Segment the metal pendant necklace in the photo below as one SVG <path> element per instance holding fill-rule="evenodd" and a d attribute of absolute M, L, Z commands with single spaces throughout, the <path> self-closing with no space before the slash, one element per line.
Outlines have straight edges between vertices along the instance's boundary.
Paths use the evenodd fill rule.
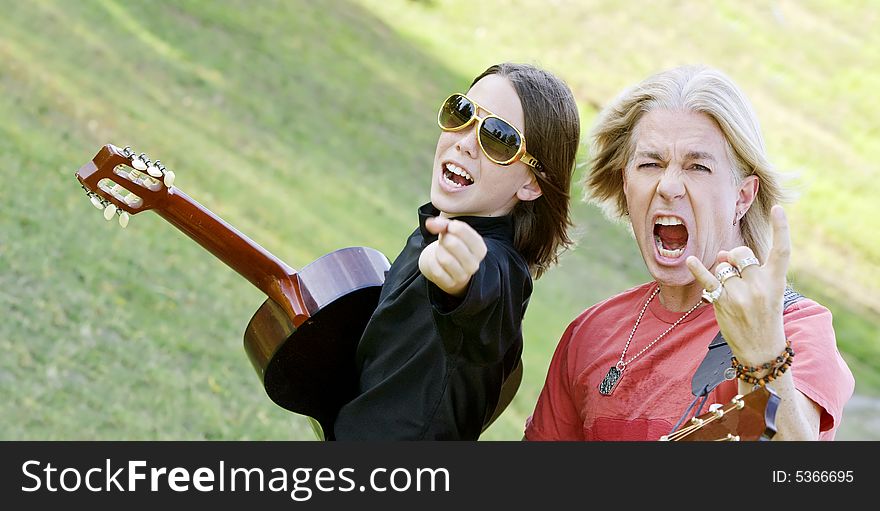
<path fill-rule="evenodd" d="M 600 394 L 608 396 L 612 394 L 618 383 L 622 377 L 624 369 L 666 335 L 702 304 L 702 299 L 676 321 L 665 331 L 656 338 L 639 352 L 628 360 L 624 361 L 627 350 L 631 343 L 637 328 L 650 302 L 659 293 L 660 287 L 658 286 L 645 303 L 635 323 L 624 348 L 616 365 L 611 367 L 606 375 L 598 387 Z"/>

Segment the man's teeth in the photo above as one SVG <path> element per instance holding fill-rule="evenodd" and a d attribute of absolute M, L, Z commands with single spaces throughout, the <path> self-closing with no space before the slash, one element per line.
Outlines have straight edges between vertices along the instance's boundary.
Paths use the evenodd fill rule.
<path fill-rule="evenodd" d="M 679 257 L 684 253 L 685 247 L 680 248 L 671 250 L 664 248 L 661 241 L 660 236 L 654 236 L 655 242 L 659 252 L 662 256 L 670 258 L 675 258 Z"/>
<path fill-rule="evenodd" d="M 446 171 L 457 175 L 462 177 L 471 183 L 475 182 L 472 177 L 468 172 L 461 168 L 451 163 L 447 163 L 445 166 Z M 460 187 L 467 186 L 456 182 L 449 177 L 444 174 L 444 180 L 449 184 L 456 187 Z"/>
<path fill-rule="evenodd" d="M 668 249 L 664 248 L 661 239 L 659 235 L 655 235 L 654 238 L 660 254 L 665 257 L 671 258 L 675 258 L 679 257 L 683 254 L 685 247 L 683 247 L 676 249 Z M 676 225 L 682 225 L 683 223 L 681 219 L 671 216 L 660 216 L 655 220 L 655 224 L 667 226 Z"/>
<path fill-rule="evenodd" d="M 680 225 L 684 223 L 678 218 L 670 216 L 661 216 L 656 219 L 655 224 L 666 225 Z"/>

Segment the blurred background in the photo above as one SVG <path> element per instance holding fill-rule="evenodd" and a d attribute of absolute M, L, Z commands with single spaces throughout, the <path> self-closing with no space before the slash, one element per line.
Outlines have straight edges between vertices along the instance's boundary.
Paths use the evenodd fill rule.
<path fill-rule="evenodd" d="M 880 181 L 880 40 L 878 3 L 864 1 L 533 1 L 475 2 L 453 0 L 245 1 L 0 0 L 0 301 L 0 439 L 281 439 L 314 439 L 307 421 L 274 405 L 265 394 L 241 347 L 244 327 L 265 298 L 257 289 L 152 212 L 135 216 L 125 231 L 92 207 L 73 176 L 106 143 L 133 146 L 177 172 L 175 185 L 297 269 L 326 253 L 347 246 L 372 246 L 393 259 L 416 224 L 416 207 L 427 201 L 437 136 L 436 108 L 449 93 L 466 90 L 472 78 L 493 63 L 510 60 L 541 65 L 565 79 L 578 98 L 585 136 L 598 110 L 624 88 L 656 71 L 679 64 L 702 63 L 721 68 L 747 92 L 761 121 L 772 162 L 797 176 L 798 201 L 787 206 L 794 248 L 790 278 L 796 289 L 832 309 L 839 348 L 856 376 L 856 394 L 846 409 L 838 440 L 880 440 Z M 596 207 L 579 202 L 573 207 L 579 245 L 537 284 L 525 321 L 524 383 L 511 406 L 482 439 L 517 440 L 534 405 L 559 335 L 584 308 L 647 279 L 647 272 L 626 228 L 606 221 Z M 578 181 L 572 195 L 583 195 Z"/>

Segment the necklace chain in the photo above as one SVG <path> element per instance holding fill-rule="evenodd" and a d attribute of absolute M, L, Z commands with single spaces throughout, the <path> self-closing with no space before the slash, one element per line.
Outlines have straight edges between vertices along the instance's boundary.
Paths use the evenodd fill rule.
<path fill-rule="evenodd" d="M 621 371 L 666 335 L 702 304 L 702 298 L 689 310 L 676 321 L 671 326 L 635 355 L 631 357 L 628 361 L 624 361 L 626 353 L 633 339 L 635 333 L 649 304 L 660 291 L 660 286 L 658 286 L 645 303 L 634 325 L 627 342 L 615 367 Z"/>

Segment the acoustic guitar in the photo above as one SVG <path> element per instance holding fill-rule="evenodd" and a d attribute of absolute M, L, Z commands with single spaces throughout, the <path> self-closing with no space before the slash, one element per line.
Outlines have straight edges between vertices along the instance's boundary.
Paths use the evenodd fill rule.
<path fill-rule="evenodd" d="M 333 424 L 341 407 L 358 394 L 358 379 L 355 358 L 357 344 L 377 304 L 386 273 L 390 267 L 388 259 L 379 251 L 365 247 L 349 247 L 324 255 L 298 271 L 286 264 L 174 186 L 175 174 L 158 160 L 152 162 L 145 154 L 108 144 L 76 172 L 76 177 L 95 207 L 102 210 L 106 221 L 117 217 L 120 225 L 126 228 L 132 215 L 148 210 L 154 211 L 249 281 L 268 297 L 249 322 L 244 333 L 244 348 L 269 398 L 279 406 L 309 418 L 319 439 L 333 440 Z M 521 383 L 521 363 L 505 381 L 498 404 L 484 430 L 495 420 L 511 401 Z"/>

